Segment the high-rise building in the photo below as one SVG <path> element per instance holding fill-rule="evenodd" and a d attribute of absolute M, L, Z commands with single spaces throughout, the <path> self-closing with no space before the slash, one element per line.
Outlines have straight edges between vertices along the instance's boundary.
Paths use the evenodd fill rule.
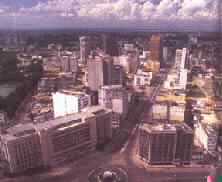
<path fill-rule="evenodd" d="M 184 123 L 180 123 L 182 124 L 177 124 L 175 125 L 177 130 L 177 142 L 176 147 L 175 160 L 182 163 L 189 164 L 192 158 L 192 153 L 193 141 L 194 136 L 193 131 L 189 126 Z"/>
<path fill-rule="evenodd" d="M 71 72 L 76 73 L 78 70 L 78 61 L 76 57 L 70 56 L 62 56 L 61 59 L 61 70 L 64 72 Z"/>
<path fill-rule="evenodd" d="M 70 90 L 62 90 L 52 94 L 53 100 L 54 117 L 64 116 L 66 115 L 80 112 L 85 108 L 91 105 L 91 100 L 90 95 L 86 94 L 82 92 L 78 92 Z"/>
<path fill-rule="evenodd" d="M 37 168 L 43 166 L 43 162 L 41 148 L 41 144 L 39 136 L 33 124 L 19 124 L 7 130 L 6 133 L 1 135 L 1 148 L 0 148 L 2 156 L 4 162 L 5 160 L 6 169 L 8 173 L 19 173 L 25 171 L 29 169 Z"/>
<path fill-rule="evenodd" d="M 123 85 L 125 80 L 125 74 L 122 66 L 118 65 L 113 65 L 112 74 L 112 85 Z"/>
<path fill-rule="evenodd" d="M 150 59 L 149 59 L 150 61 L 153 65 L 153 71 L 155 72 L 159 72 L 160 66 L 161 61 L 162 57 L 161 38 L 159 35 L 153 35 L 150 40 L 149 45 L 150 55 Z"/>
<path fill-rule="evenodd" d="M 79 40 L 80 40 L 80 63 L 83 64 L 87 64 L 87 60 L 91 50 L 90 51 L 91 47 L 90 37 L 86 36 L 81 36 Z"/>
<path fill-rule="evenodd" d="M 112 72 L 113 62 L 111 57 L 107 56 L 97 56 L 94 58 L 89 59 L 88 64 L 88 87 L 93 91 L 97 91 L 104 85 L 110 85 L 112 82 Z"/>
<path fill-rule="evenodd" d="M 150 124 L 143 124 L 139 129 L 139 157 L 143 160 L 150 164 L 171 164 L 174 160 L 174 158 L 176 150 L 176 129 L 173 125 L 159 124 L 152 125 Z"/>
<path fill-rule="evenodd" d="M 118 127 L 120 124 L 121 119 L 125 118 L 127 114 L 128 110 L 128 95 L 126 89 L 121 85 L 111 85 L 107 86 L 103 86 L 99 91 L 99 104 L 104 107 L 112 110 L 114 114 L 113 115 L 113 124 L 112 122 L 113 127 Z"/>

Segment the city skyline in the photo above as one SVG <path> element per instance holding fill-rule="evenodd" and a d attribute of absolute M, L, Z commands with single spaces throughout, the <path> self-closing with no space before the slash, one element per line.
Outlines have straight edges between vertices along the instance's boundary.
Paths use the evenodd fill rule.
<path fill-rule="evenodd" d="M 32 1 L 24 0 L 21 1 L 3 0 L 0 3 L 0 21 L 2 22 L 0 25 L 0 29 L 42 29 L 65 28 L 109 28 L 132 29 L 156 30 L 163 31 L 219 31 L 219 1 L 217 0 L 167 0 L 98 0 L 94 1 L 82 0 L 31 0 Z"/>

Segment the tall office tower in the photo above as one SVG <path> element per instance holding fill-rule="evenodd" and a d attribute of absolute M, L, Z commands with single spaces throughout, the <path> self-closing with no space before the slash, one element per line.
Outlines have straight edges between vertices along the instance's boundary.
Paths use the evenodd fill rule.
<path fill-rule="evenodd" d="M 1 148 L 0 148 L 3 159 L 6 163 L 6 168 L 8 173 L 18 173 L 23 172 L 29 169 L 37 168 L 43 166 L 43 162 L 41 148 L 40 138 L 37 131 L 35 130 L 35 126 L 32 124 L 20 124 L 8 129 L 7 129 L 6 133 L 1 135 Z"/>
<path fill-rule="evenodd" d="M 80 36 L 80 63 L 83 64 L 87 64 L 87 60 L 91 50 L 90 51 L 91 47 L 90 37 L 86 36 L 82 36 L 81 38 Z"/>
<path fill-rule="evenodd" d="M 97 142 L 96 124 L 96 120 L 95 115 L 89 113 L 83 112 L 85 113 L 78 113 L 74 114 L 64 117 L 62 117 L 36 125 L 37 130 L 38 130 L 41 137 L 42 150 L 43 158 L 43 162 L 44 166 L 48 166 L 49 167 L 58 165 L 65 162 L 74 160 L 79 158 L 85 154 L 87 154 L 95 150 Z"/>
<path fill-rule="evenodd" d="M 62 72 L 70 72 L 70 61 L 69 56 L 62 56 L 61 59 L 61 68 Z"/>
<path fill-rule="evenodd" d="M 179 74 L 179 86 L 180 88 L 185 90 L 186 89 L 187 81 L 188 70 L 186 69 L 180 69 Z"/>
<path fill-rule="evenodd" d="M 177 49 L 176 51 L 175 64 L 175 68 L 178 69 L 184 69 L 185 67 L 186 60 L 187 50 L 188 49 L 184 48 L 182 49 Z"/>
<path fill-rule="evenodd" d="M 69 55 L 65 56 L 62 56 L 61 59 L 61 68 L 62 72 L 69 72 L 76 73 L 78 70 L 78 61 L 77 57 L 73 56 L 68 56 Z"/>
<path fill-rule="evenodd" d="M 158 35 L 153 35 L 150 40 L 149 44 L 150 56 L 150 61 L 153 65 L 153 71 L 155 72 L 159 72 L 161 60 L 162 59 L 162 55 L 161 51 L 162 53 L 161 37 Z"/>
<path fill-rule="evenodd" d="M 166 63 L 168 62 L 168 55 L 169 49 L 168 51 L 169 48 L 165 46 L 163 48 L 163 62 Z"/>
<path fill-rule="evenodd" d="M 176 124 L 175 126 L 177 130 L 177 142 L 176 147 L 175 160 L 185 164 L 189 164 L 192 158 L 192 152 L 194 133 L 193 135 L 193 130 L 188 126 L 184 123 L 180 124 Z"/>
<path fill-rule="evenodd" d="M 85 108 L 91 105 L 90 95 L 88 95 L 82 92 L 78 92 L 69 90 L 62 90 L 58 92 L 52 94 L 53 102 L 54 117 L 58 117 L 80 112 Z"/>
<path fill-rule="evenodd" d="M 122 85 L 124 84 L 125 74 L 122 66 L 120 65 L 113 65 L 112 74 L 112 85 Z"/>
<path fill-rule="evenodd" d="M 111 85 L 107 86 L 103 86 L 99 91 L 99 105 L 112 110 L 114 114 L 112 123 L 113 127 L 119 127 L 120 123 L 121 120 L 126 117 L 128 110 L 128 95 L 126 89 L 121 85 Z"/>
<path fill-rule="evenodd" d="M 103 57 L 101 56 L 97 56 L 88 60 L 88 87 L 93 91 L 97 91 L 104 85 L 110 85 L 112 82 L 112 73 L 113 61 L 111 57 L 107 56 Z"/>
<path fill-rule="evenodd" d="M 169 164 L 173 162 L 174 160 L 175 153 L 176 149 L 176 137 L 177 139 L 176 133 L 176 129 L 173 125 L 157 124 L 153 125 L 149 124 L 143 124 L 139 129 L 139 153 L 138 153 L 140 158 L 150 164 Z"/>

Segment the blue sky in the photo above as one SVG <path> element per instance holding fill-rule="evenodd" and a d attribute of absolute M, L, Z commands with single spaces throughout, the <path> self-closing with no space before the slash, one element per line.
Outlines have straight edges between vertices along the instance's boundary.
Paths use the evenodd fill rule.
<path fill-rule="evenodd" d="M 162 29 L 171 27 L 180 29 L 187 28 L 193 30 L 209 30 L 217 28 L 218 20 L 217 22 L 218 17 L 217 6 L 220 0 L 0 0 L 0 28 L 65 28 L 94 27 L 92 28 L 100 27 L 104 28 L 108 27 L 137 28 L 153 28 L 151 27 Z"/>

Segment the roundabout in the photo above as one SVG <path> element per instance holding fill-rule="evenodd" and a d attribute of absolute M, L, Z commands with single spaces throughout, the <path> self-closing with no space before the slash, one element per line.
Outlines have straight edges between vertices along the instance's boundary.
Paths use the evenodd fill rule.
<path fill-rule="evenodd" d="M 106 167 L 101 167 L 93 170 L 89 173 L 88 178 L 88 182 L 128 182 L 128 176 L 126 172 L 122 168 L 115 166 L 108 166 Z"/>

